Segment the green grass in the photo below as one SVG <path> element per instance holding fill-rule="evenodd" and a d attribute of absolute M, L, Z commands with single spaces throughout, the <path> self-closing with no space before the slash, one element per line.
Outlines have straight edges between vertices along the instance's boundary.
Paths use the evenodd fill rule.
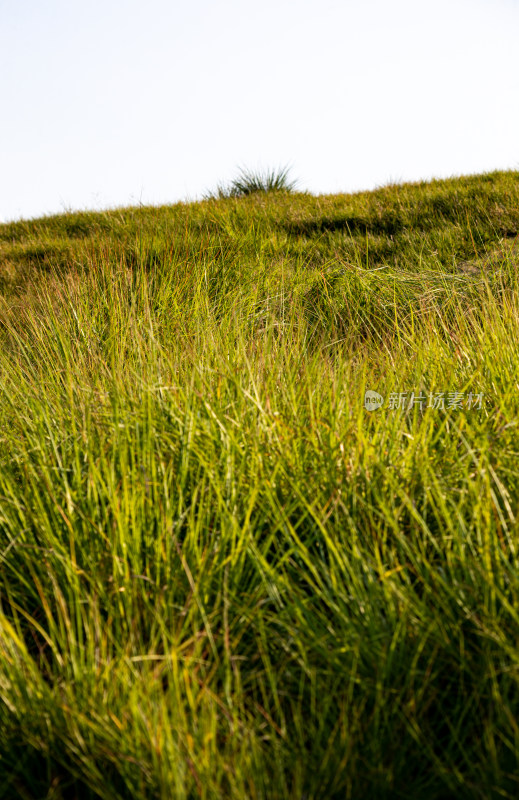
<path fill-rule="evenodd" d="M 191 204 L 56 216 L 0 225 L 0 798 L 63 800 L 87 798 L 289 800 L 516 798 L 519 788 L 519 573 L 518 533 L 519 279 L 515 238 L 519 232 L 519 173 L 500 172 L 445 181 L 385 187 L 371 193 L 317 197 L 302 193 L 264 192 Z M 388 408 L 389 395 L 408 391 L 483 393 L 481 409 Z M 377 390 L 386 400 L 377 412 L 363 406 L 365 389 Z"/>
<path fill-rule="evenodd" d="M 296 187 L 297 181 L 289 180 L 289 167 L 283 167 L 278 169 L 262 170 L 251 170 L 244 168 L 240 169 L 237 176 L 227 185 L 219 184 L 215 193 L 209 193 L 206 199 L 222 199 L 232 197 L 245 197 L 256 193 L 292 192 Z"/>

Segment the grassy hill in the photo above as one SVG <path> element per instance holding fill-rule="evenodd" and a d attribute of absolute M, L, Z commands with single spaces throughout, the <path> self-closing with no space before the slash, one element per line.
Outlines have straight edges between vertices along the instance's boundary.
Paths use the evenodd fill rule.
<path fill-rule="evenodd" d="M 291 800 L 516 798 L 519 788 L 519 495 L 518 490 L 519 324 L 519 172 L 498 173 L 383 188 L 373 192 L 322 197 L 280 191 L 170 206 L 68 214 L 0 225 L 0 798 L 64 800 L 85 798 Z M 381 394 L 382 407 L 366 410 L 365 391 Z"/>

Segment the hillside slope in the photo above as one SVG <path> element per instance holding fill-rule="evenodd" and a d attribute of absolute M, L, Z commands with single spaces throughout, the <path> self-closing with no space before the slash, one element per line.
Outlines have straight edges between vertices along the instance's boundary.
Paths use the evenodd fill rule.
<path fill-rule="evenodd" d="M 515 798 L 519 772 L 519 521 L 518 464 L 519 342 L 519 172 L 500 173 L 382 188 L 374 192 L 321 197 L 283 192 L 160 207 L 67 214 L 0 225 L 0 798 L 40 798 L 293 800 Z M 381 396 L 378 409 L 365 402 L 366 391 Z"/>
<path fill-rule="evenodd" d="M 238 259 L 252 269 L 261 268 L 264 260 L 269 259 L 271 270 L 282 262 L 291 270 L 304 263 L 315 268 L 332 262 L 347 264 L 361 262 L 363 266 L 375 267 L 383 264 L 419 270 L 422 265 L 440 265 L 451 270 L 454 261 L 473 258 L 501 240 L 515 237 L 519 230 L 519 172 L 496 172 L 483 175 L 385 187 L 375 191 L 351 195 L 315 196 L 304 194 L 275 194 L 161 207 L 120 209 L 103 212 L 72 213 L 0 225 L 3 291 L 21 282 L 35 270 L 59 265 L 65 269 L 87 262 L 92 253 L 109 255 L 111 259 L 122 258 L 130 265 L 139 262 L 154 263 L 173 258 L 198 260 L 202 257 Z"/>

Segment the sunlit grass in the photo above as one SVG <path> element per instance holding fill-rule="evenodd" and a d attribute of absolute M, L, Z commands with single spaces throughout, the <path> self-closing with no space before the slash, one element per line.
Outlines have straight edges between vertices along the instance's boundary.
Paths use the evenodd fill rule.
<path fill-rule="evenodd" d="M 338 800 L 344 798 L 515 798 L 518 790 L 519 705 L 518 448 L 519 332 L 517 254 L 508 248 L 493 266 L 470 275 L 456 268 L 462 260 L 481 265 L 519 226 L 518 174 L 499 173 L 449 182 L 382 189 L 372 194 L 321 199 L 299 194 L 209 200 L 200 204 L 58 217 L 0 227 L 5 278 L 0 316 L 2 390 L 0 400 L 0 798 L 201 798 Z M 388 408 L 391 393 L 483 393 L 481 409 Z M 367 388 L 384 396 L 384 407 L 369 413 L 362 405 Z"/>

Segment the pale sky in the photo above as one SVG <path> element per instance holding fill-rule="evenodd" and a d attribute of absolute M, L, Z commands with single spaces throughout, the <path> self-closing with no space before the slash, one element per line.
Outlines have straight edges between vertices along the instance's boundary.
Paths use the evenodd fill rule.
<path fill-rule="evenodd" d="M 519 0 L 263 0 L 141 0 L 0 0 L 0 221 L 73 210 L 194 200 L 234 176 L 238 166 L 267 168 L 290 163 L 301 188 L 315 193 L 349 192 L 401 181 L 519 168 Z"/>

